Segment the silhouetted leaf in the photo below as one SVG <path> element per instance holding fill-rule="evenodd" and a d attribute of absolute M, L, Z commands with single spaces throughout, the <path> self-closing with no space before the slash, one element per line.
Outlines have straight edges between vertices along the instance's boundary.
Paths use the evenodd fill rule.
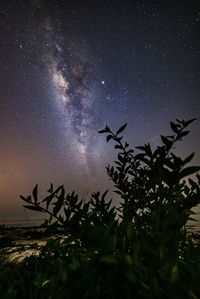
<path fill-rule="evenodd" d="M 150 157 L 152 156 L 152 153 L 150 144 L 149 143 L 144 145 L 145 149 L 145 153 Z"/>
<path fill-rule="evenodd" d="M 62 201 L 58 201 L 55 205 L 55 207 L 53 209 L 53 214 L 56 216 L 58 212 L 59 212 L 62 207 Z"/>
<path fill-rule="evenodd" d="M 107 142 L 113 138 L 113 136 L 112 135 L 108 135 L 106 138 L 106 140 Z"/>
<path fill-rule="evenodd" d="M 120 152 L 118 155 L 118 160 L 123 163 L 124 162 L 124 158 Z"/>
<path fill-rule="evenodd" d="M 176 134 L 180 132 L 179 131 L 178 127 L 175 123 L 171 122 L 170 123 L 172 131 L 176 133 Z"/>
<path fill-rule="evenodd" d="M 168 147 L 170 147 L 172 145 L 172 141 L 165 137 L 165 136 L 162 135 L 160 136 L 163 143 L 164 144 Z"/>
<path fill-rule="evenodd" d="M 146 147 L 144 146 L 137 146 L 134 148 L 139 149 L 146 152 Z"/>
<path fill-rule="evenodd" d="M 33 191 L 32 195 L 33 193 L 34 202 L 37 203 L 38 198 L 37 197 L 38 187 L 38 183 L 33 190 Z"/>
<path fill-rule="evenodd" d="M 106 125 L 106 127 L 102 130 L 98 131 L 98 133 L 111 133 L 111 132 L 110 128 Z"/>
<path fill-rule="evenodd" d="M 193 158 L 195 154 L 196 153 L 193 153 L 191 154 L 183 160 L 183 163 L 184 165 L 190 162 Z"/>
<path fill-rule="evenodd" d="M 52 193 L 53 191 L 53 184 L 51 182 L 50 187 L 47 192 Z"/>
<path fill-rule="evenodd" d="M 116 135 L 118 135 L 126 128 L 127 124 L 126 122 L 124 125 L 123 125 L 117 130 Z"/>
<path fill-rule="evenodd" d="M 20 198 L 24 201 L 28 203 L 31 203 L 31 196 L 30 195 L 26 197 L 25 197 L 21 195 L 20 194 Z"/>
<path fill-rule="evenodd" d="M 196 172 L 200 171 L 200 166 L 193 166 L 185 168 L 180 172 L 179 176 L 180 178 L 180 179 L 186 176 L 188 176 Z"/>
<path fill-rule="evenodd" d="M 183 121 L 184 127 L 188 126 L 188 125 L 197 119 L 198 118 L 194 118 L 192 119 L 191 119 L 187 121 Z"/>
<path fill-rule="evenodd" d="M 176 120 L 179 124 L 180 128 L 183 121 L 180 121 L 180 120 L 176 118 Z M 177 123 L 177 125 L 178 125 L 178 124 Z"/>
<path fill-rule="evenodd" d="M 76 208 L 78 211 L 80 209 L 83 203 L 83 200 L 79 200 L 81 201 L 77 203 Z"/>
<path fill-rule="evenodd" d="M 108 189 L 102 194 L 101 199 L 104 200 L 109 190 Z"/>
<path fill-rule="evenodd" d="M 61 191 L 59 196 L 59 200 L 63 202 L 65 198 L 65 190 L 63 186 L 61 186 Z"/>
<path fill-rule="evenodd" d="M 122 146 L 117 144 L 116 146 L 115 144 L 115 149 L 122 149 Z"/>

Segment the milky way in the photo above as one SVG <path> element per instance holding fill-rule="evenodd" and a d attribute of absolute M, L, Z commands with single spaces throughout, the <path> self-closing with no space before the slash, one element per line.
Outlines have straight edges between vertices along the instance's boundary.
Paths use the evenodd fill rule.
<path fill-rule="evenodd" d="M 85 166 L 85 170 L 88 176 L 90 172 L 89 161 L 92 155 L 97 159 L 98 153 L 92 153 L 97 144 L 95 136 L 99 128 L 96 116 L 93 108 L 95 93 L 93 89 L 95 82 L 94 68 L 91 54 L 86 43 L 80 38 L 68 38 L 67 34 L 62 34 L 54 24 L 50 17 L 45 17 L 42 23 L 42 51 L 41 56 L 43 64 L 47 68 L 52 86 L 53 94 L 57 105 L 61 112 L 64 116 L 67 128 L 71 131 L 72 141 L 72 145 L 75 149 L 74 153 L 77 157 L 81 164 Z"/>

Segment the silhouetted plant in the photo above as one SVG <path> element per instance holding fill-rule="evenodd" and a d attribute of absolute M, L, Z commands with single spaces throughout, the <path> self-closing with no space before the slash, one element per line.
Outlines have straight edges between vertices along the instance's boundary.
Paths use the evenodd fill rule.
<path fill-rule="evenodd" d="M 107 166 L 107 172 L 114 184 L 116 193 L 120 195 L 121 201 L 118 209 L 106 200 L 107 191 L 102 195 L 98 192 L 92 194 L 88 201 L 80 200 L 74 192 L 66 194 L 63 185 L 54 190 L 52 183 L 48 192 L 48 196 L 42 200 L 38 200 L 38 186 L 34 188 L 32 196 L 20 196 L 26 203 L 23 207 L 49 215 L 46 224 L 47 229 L 62 229 L 68 235 L 64 241 L 56 238 L 48 240 L 46 246 L 42 248 L 38 257 L 27 258 L 18 266 L 22 272 L 21 285 L 27 285 L 27 289 L 17 289 L 15 279 L 9 288 L 12 292 L 12 298 L 28 298 L 31 292 L 31 298 L 99 298 L 107 299 L 118 298 L 130 299 L 137 298 L 200 298 L 199 284 L 200 270 L 200 243 L 194 243 L 187 233 L 186 225 L 192 214 L 192 210 L 200 201 L 200 183 L 199 166 L 186 166 L 193 159 L 194 153 L 183 159 L 173 153 L 174 145 L 189 133 L 186 128 L 194 119 L 186 121 L 177 120 L 170 123 L 173 134 L 169 136 L 161 136 L 162 145 L 153 150 L 149 143 L 135 148 L 137 152 L 133 151 L 127 142 L 123 142 L 122 132 L 126 129 L 126 124 L 119 128 L 115 134 L 108 126 L 99 132 L 107 134 L 106 141 L 114 141 L 118 154 L 114 166 Z M 196 172 L 196 180 L 189 177 Z M 0 292 L 3 287 L 0 283 Z M 6 275 L 1 275 L 4 280 Z M 7 294 L 4 298 L 10 298 Z"/>
<path fill-rule="evenodd" d="M 170 122 L 173 135 L 167 136 L 161 136 L 163 145 L 159 146 L 153 151 L 149 143 L 142 146 L 135 147 L 142 152 L 135 155 L 133 150 L 129 148 L 128 142 L 122 143 L 123 137 L 119 134 L 126 128 L 126 123 L 114 134 L 107 125 L 100 133 L 107 133 L 107 141 L 114 140 L 116 144 L 115 147 L 119 152 L 117 161 L 115 161 L 116 167 L 110 166 L 107 167 L 107 172 L 111 179 L 114 183 L 116 188 L 115 192 L 119 194 L 123 200 L 121 203 L 121 215 L 122 221 L 133 223 L 136 230 L 140 235 L 142 230 L 150 236 L 155 238 L 155 242 L 158 242 L 161 247 L 165 244 L 169 255 L 172 257 L 171 250 L 179 250 L 179 242 L 184 240 L 185 232 L 185 226 L 189 219 L 192 213 L 191 209 L 200 203 L 200 175 L 196 173 L 197 183 L 189 177 L 188 181 L 182 179 L 200 170 L 200 166 L 185 166 L 192 160 L 194 153 L 183 159 L 176 155 L 172 152 L 174 144 L 180 140 L 190 132 L 185 130 L 188 125 L 196 119 L 185 121 L 176 120 L 176 123 Z"/>

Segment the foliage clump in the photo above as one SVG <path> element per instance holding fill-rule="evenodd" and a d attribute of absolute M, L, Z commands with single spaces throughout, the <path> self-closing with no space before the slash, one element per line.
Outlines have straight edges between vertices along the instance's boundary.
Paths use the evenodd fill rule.
<path fill-rule="evenodd" d="M 49 215 L 46 225 L 48 229 L 58 229 L 68 233 L 65 240 L 55 239 L 49 239 L 46 246 L 42 248 L 38 257 L 29 257 L 12 269 L 13 265 L 8 264 L 6 270 L 0 271 L 1 280 L 7 283 L 0 283 L 1 298 L 101 298 L 105 299 L 118 298 L 122 299 L 145 298 L 200 298 L 200 244 L 193 241 L 187 232 L 186 224 L 193 214 L 192 209 L 200 203 L 200 183 L 199 166 L 187 166 L 193 158 L 194 153 L 183 159 L 172 152 L 174 145 L 189 133 L 186 129 L 193 120 L 171 122 L 172 136 L 161 136 L 162 145 L 153 150 L 149 143 L 136 147 L 137 153 L 131 149 L 128 143 L 123 141 L 122 133 L 126 127 L 126 124 L 119 128 L 114 134 L 108 126 L 99 133 L 105 133 L 107 141 L 115 141 L 115 148 L 118 152 L 117 159 L 114 166 L 107 166 L 107 173 L 114 184 L 115 192 L 119 194 L 121 199 L 119 208 L 112 206 L 112 202 L 106 200 L 107 191 L 102 195 L 98 192 L 92 194 L 88 201 L 80 200 L 74 192 L 65 195 L 64 185 L 54 190 L 52 183 L 47 195 L 41 202 L 38 198 L 37 184 L 31 196 L 21 197 L 26 203 L 24 207 Z M 189 177 L 196 172 L 196 180 Z M 6 282 L 8 275 L 14 278 Z"/>

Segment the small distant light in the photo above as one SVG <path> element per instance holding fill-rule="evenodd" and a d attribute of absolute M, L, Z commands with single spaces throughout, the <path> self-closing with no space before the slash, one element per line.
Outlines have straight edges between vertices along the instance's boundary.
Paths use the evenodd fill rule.
<path fill-rule="evenodd" d="M 105 83 L 105 81 L 103 80 L 101 82 L 103 86 Z"/>

